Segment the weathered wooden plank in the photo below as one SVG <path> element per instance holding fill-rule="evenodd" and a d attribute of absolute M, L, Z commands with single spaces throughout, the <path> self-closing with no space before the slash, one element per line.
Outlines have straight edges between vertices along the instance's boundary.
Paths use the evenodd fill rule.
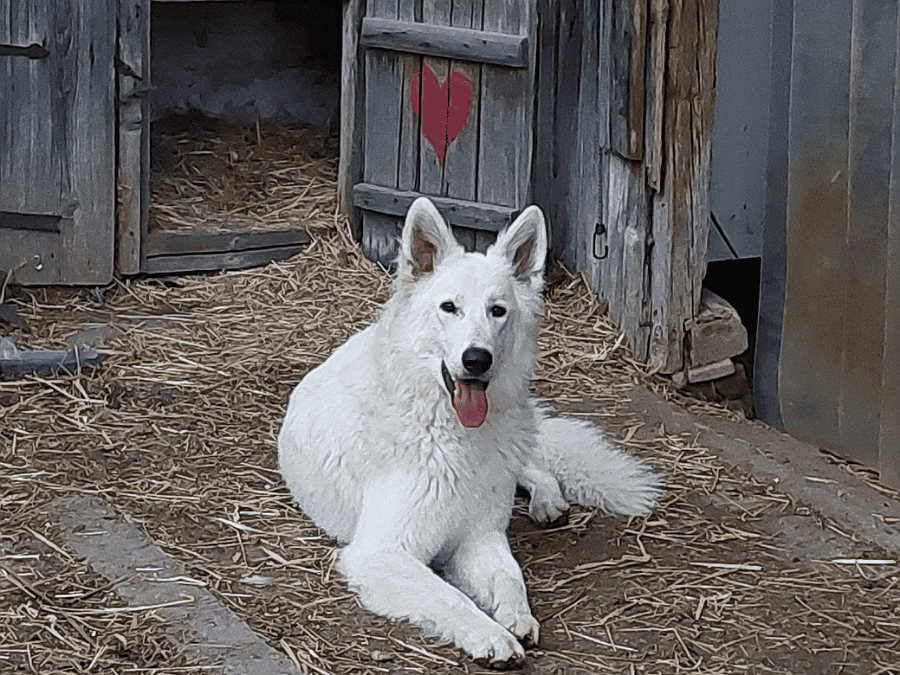
<path fill-rule="evenodd" d="M 65 255 L 62 249 L 62 240 L 59 232 L 48 231 L 0 228 L 0 268 L 6 272 L 12 272 L 15 283 L 24 284 L 44 284 L 61 283 L 65 281 L 60 275 L 60 266 L 52 263 Z M 75 227 L 72 219 L 64 219 L 59 222 L 60 229 Z"/>
<path fill-rule="evenodd" d="M 691 127 L 693 148 L 691 172 L 687 178 L 691 194 L 690 246 L 689 250 L 691 293 L 691 315 L 696 316 L 700 309 L 703 278 L 706 272 L 709 231 L 711 220 L 709 197 L 710 193 L 710 176 L 711 142 L 716 100 L 716 68 L 718 13 L 719 0 L 700 0 L 697 4 L 697 17 L 696 78 L 694 94 L 691 98 Z"/>
<path fill-rule="evenodd" d="M 647 78 L 648 82 L 646 106 L 645 137 L 645 164 L 647 168 L 648 185 L 657 192 L 661 189 L 661 178 L 663 158 L 663 116 L 665 104 L 665 78 L 667 38 L 666 28 L 668 20 L 669 0 L 650 0 L 649 15 L 649 60 L 647 68 Z"/>
<path fill-rule="evenodd" d="M 505 207 L 479 202 L 459 200 L 443 197 L 430 197 L 452 225 L 490 232 L 497 232 L 511 222 L 518 211 L 511 207 Z M 368 183 L 361 183 L 353 187 L 354 205 L 375 213 L 399 217 L 404 216 L 414 200 L 422 194 L 416 191 L 402 191 Z"/>
<path fill-rule="evenodd" d="M 582 272 L 594 291 L 600 292 L 600 269 L 602 262 L 595 257 L 594 246 L 594 234 L 596 226 L 602 220 L 601 165 L 601 139 L 608 117 L 608 93 L 600 88 L 600 57 L 601 29 L 604 19 L 603 2 L 599 0 L 590 0 L 583 4 L 581 51 L 581 70 L 578 127 L 578 150 L 579 164 L 576 175 L 569 177 L 578 187 L 579 202 L 574 221 L 568 225 L 572 232 L 567 245 L 575 249 L 568 254 L 576 259 L 576 268 Z"/>
<path fill-rule="evenodd" d="M 400 63 L 396 54 L 370 48 L 366 53 L 366 116 L 364 178 L 367 182 L 396 189 L 398 177 L 398 143 L 404 88 Z M 367 211 L 363 215 L 362 246 L 367 256 L 386 266 L 392 264 L 396 254 L 396 242 L 399 231 L 399 222 L 397 218 Z M 367 4 L 367 10 L 371 16 L 394 19 L 398 17 L 398 4 L 396 0 L 374 0 Z"/>
<path fill-rule="evenodd" d="M 495 204 L 522 208 L 530 198 L 534 96 L 534 68 L 515 70 L 485 64 L 482 71 L 481 114 L 477 200 Z M 535 57 L 535 33 L 537 20 L 534 14 L 534 0 L 517 0 L 513 2 L 486 3 L 484 10 L 483 28 L 487 31 L 527 35 L 529 39 L 529 63 L 533 64 Z"/>
<path fill-rule="evenodd" d="M 598 114 L 601 115 L 599 144 L 601 148 L 600 163 L 600 199 L 598 223 L 601 229 L 607 232 L 605 241 L 607 257 L 598 261 L 597 268 L 598 272 L 597 279 L 598 288 L 601 298 L 609 304 L 609 295 L 612 291 L 613 282 L 611 266 L 609 262 L 609 240 L 608 199 L 611 149 L 610 122 L 612 114 L 612 66 L 611 41 L 606 37 L 599 42 L 598 93 Z M 601 10 L 599 29 L 601 36 L 610 36 L 612 29 L 612 0 L 597 0 Z M 585 242 L 593 253 L 598 238 L 593 235 L 597 224 L 591 234 L 589 241 Z"/>
<path fill-rule="evenodd" d="M 555 118 L 556 102 L 555 96 L 557 71 L 556 64 L 557 53 L 554 40 L 558 18 L 558 7 L 563 3 L 550 0 L 537 0 L 537 11 L 540 17 L 536 37 L 540 59 L 540 66 L 536 75 L 536 94 L 534 120 L 535 150 L 532 174 L 532 189 L 533 199 L 542 209 L 550 228 L 549 246 L 555 257 L 563 253 L 562 241 L 558 242 L 557 212 L 558 192 L 555 187 L 557 180 L 553 173 L 553 160 L 558 132 Z"/>
<path fill-rule="evenodd" d="M 398 145 L 399 161 L 397 187 L 402 190 L 416 190 L 419 186 L 419 164 L 420 144 L 422 140 L 420 118 L 414 114 L 411 101 L 413 78 L 417 73 L 421 78 L 422 57 L 414 54 L 398 53 L 400 72 L 404 89 L 400 109 L 400 133 Z M 399 20 L 411 22 L 415 21 L 417 12 L 421 17 L 421 3 L 413 0 L 401 0 L 398 9 Z M 416 93 L 421 98 L 421 83 Z"/>
<path fill-rule="evenodd" d="M 51 51 L 65 53 L 72 48 L 72 59 L 60 60 L 53 89 L 54 124 L 54 151 L 62 155 L 60 178 L 60 212 L 67 217 L 77 211 L 77 227 L 63 234 L 63 246 L 66 256 L 62 262 L 61 277 L 76 283 L 106 284 L 112 279 L 115 254 L 115 74 L 114 69 L 116 8 L 114 0 L 82 0 L 77 8 L 59 8 L 51 29 L 55 46 L 47 46 Z"/>
<path fill-rule="evenodd" d="M 648 278 L 645 259 L 650 218 L 648 197 L 643 172 L 638 164 L 612 153 L 608 157 L 607 191 L 604 199 L 609 251 L 606 261 L 608 284 L 605 289 L 611 317 L 615 320 L 626 337 L 636 356 L 641 359 L 647 354 L 649 330 L 644 314 L 644 307 L 648 300 L 646 284 Z"/>
<path fill-rule="evenodd" d="M 437 114 L 445 115 L 449 105 L 449 87 L 450 63 L 448 59 L 425 56 L 422 60 L 423 69 L 427 66 L 433 73 L 439 85 L 446 85 L 441 93 L 446 96 L 432 108 L 426 105 L 421 106 L 419 142 L 419 191 L 426 195 L 446 196 L 444 192 L 445 186 L 444 180 L 445 166 L 439 159 L 436 148 L 421 130 L 424 117 Z M 422 18 L 426 25 L 437 27 L 449 25 L 451 18 L 451 0 L 423 0 L 422 11 Z M 420 84 L 424 90 L 424 79 L 428 77 L 427 73 L 420 78 Z M 450 146 L 444 148 L 444 161 L 450 150 Z M 474 241 L 466 243 L 474 245 Z"/>
<path fill-rule="evenodd" d="M 612 33 L 611 38 L 612 72 L 611 141 L 611 147 L 625 158 L 639 160 L 643 158 L 644 113 L 645 99 L 645 67 L 647 15 L 647 0 L 612 0 Z"/>
<path fill-rule="evenodd" d="M 652 197 L 653 241 L 649 257 L 651 273 L 650 286 L 650 309 L 651 331 L 649 338 L 648 362 L 654 370 L 671 374 L 682 369 L 684 364 L 681 343 L 683 336 L 683 325 L 678 322 L 680 308 L 670 307 L 669 298 L 671 294 L 672 262 L 674 254 L 672 231 L 668 225 L 671 221 L 669 201 L 665 191 L 654 193 Z"/>
<path fill-rule="evenodd" d="M 852 5 L 841 0 L 795 0 L 794 7 L 787 211 L 787 269 L 779 381 L 785 430 L 800 437 L 833 448 L 840 448 L 840 366 L 843 347 L 838 335 L 843 322 L 846 260 L 845 256 L 848 198 L 848 155 L 849 101 Z"/>
<path fill-rule="evenodd" d="M 361 39 L 362 44 L 368 47 L 423 54 L 439 58 L 458 59 L 481 63 L 488 63 L 513 68 L 527 68 L 529 64 L 529 47 L 527 35 L 510 34 L 505 31 L 485 31 L 434 24 L 424 18 L 425 23 L 413 24 L 408 22 L 367 16 L 363 21 Z M 434 0 L 425 0 L 423 10 Z"/>
<path fill-rule="evenodd" d="M 579 202 L 582 198 L 582 181 L 580 159 L 582 148 L 581 132 L 579 128 L 579 100 L 582 93 L 580 83 L 582 75 L 582 44 L 585 7 L 583 3 L 567 1 L 559 3 L 556 31 L 555 62 L 556 71 L 555 110 L 555 130 L 561 137 L 554 145 L 552 172 L 554 179 L 553 198 L 558 204 L 554 222 L 552 244 L 555 254 L 571 269 L 575 264 L 574 239 L 578 221 Z"/>
<path fill-rule="evenodd" d="M 843 450 L 868 466 L 878 466 L 878 435 L 880 423 L 882 368 L 884 352 L 884 331 L 872 329 L 885 323 L 886 252 L 891 170 L 893 100 L 885 93 L 893 91 L 897 24 L 897 4 L 872 3 L 856 0 L 853 5 L 850 59 L 849 162 L 847 230 L 847 273 L 844 279 L 843 358 L 841 366 L 840 431 Z"/>
<path fill-rule="evenodd" d="M 251 232 L 236 230 L 231 232 L 223 232 L 212 234 L 203 234 L 157 231 L 148 235 L 145 245 L 145 252 L 148 257 L 161 256 L 174 256 L 186 254 L 238 252 L 301 246 L 309 243 L 311 239 L 307 232 L 300 230 L 292 230 L 265 232 Z"/>
<path fill-rule="evenodd" d="M 347 0 L 343 7 L 342 29 L 341 94 L 341 121 L 340 152 L 337 185 L 338 208 L 343 215 L 350 219 L 352 234 L 357 241 L 361 238 L 362 214 L 353 211 L 351 194 L 352 186 L 362 179 L 363 166 L 362 157 L 362 142 L 365 119 L 364 112 L 364 93 L 362 77 L 365 67 L 365 63 L 358 43 L 364 8 L 363 0 Z"/>
<path fill-rule="evenodd" d="M 7 100 L 6 135 L 7 143 L 0 183 L 0 209 L 36 213 L 55 213 L 58 209 L 58 189 L 49 183 L 49 178 L 59 171 L 58 164 L 62 158 L 54 153 L 52 132 L 54 109 L 51 101 L 53 64 L 66 60 L 59 43 L 47 35 L 53 20 L 49 5 L 31 0 L 9 1 L 8 12 L 9 43 L 14 45 L 45 44 L 51 49 L 52 57 L 40 60 L 17 57 L 2 58 L 8 68 L 8 82 L 0 82 Z"/>
<path fill-rule="evenodd" d="M 280 247 L 243 251 L 237 251 L 213 253 L 203 253 L 179 255 L 163 255 L 146 257 L 144 265 L 144 272 L 151 274 L 168 274 L 180 272 L 245 269 L 264 265 L 270 262 L 284 260 L 294 256 L 302 250 L 303 246 L 286 246 Z"/>
<path fill-rule="evenodd" d="M 477 64 L 464 61 L 454 60 L 449 63 L 449 72 L 460 72 L 471 83 L 472 91 L 468 120 L 456 139 L 449 145 L 444 165 L 441 194 L 448 197 L 464 200 L 474 201 L 476 197 L 476 176 L 477 172 L 480 87 L 481 67 Z M 483 0 L 452 0 L 450 20 L 453 26 L 471 28 L 480 31 L 483 6 Z M 472 249 L 477 248 L 473 232 Z"/>
<path fill-rule="evenodd" d="M 149 68 L 145 67 L 149 57 L 149 19 L 150 9 L 148 0 L 117 0 L 118 39 L 118 56 L 129 72 L 118 72 L 119 98 L 118 162 L 117 180 L 116 267 L 121 274 L 137 274 L 141 268 L 141 242 L 146 231 L 145 218 L 147 205 L 143 198 L 143 183 L 149 179 L 149 100 L 139 92 L 149 86 Z"/>
<path fill-rule="evenodd" d="M 879 429 L 879 459 L 880 481 L 896 489 L 900 487 L 900 141 L 900 58 L 895 58 L 894 83 L 891 117 L 892 126 L 891 173 L 889 185 L 886 241 L 885 276 L 884 358 L 881 383 L 881 415 Z M 900 54 L 900 24 L 895 35 L 895 54 Z"/>
<path fill-rule="evenodd" d="M 653 213 L 665 214 L 668 220 L 662 223 L 654 218 L 653 235 L 651 318 L 653 322 L 651 349 L 655 364 L 663 373 L 673 373 L 684 366 L 683 342 L 685 321 L 694 317 L 699 310 L 709 223 L 708 191 L 709 187 L 709 141 L 714 102 L 714 85 L 716 14 L 717 1 L 713 0 L 673 0 L 670 5 L 667 39 L 667 64 L 685 64 L 677 68 L 670 67 L 666 70 L 665 109 L 663 132 L 664 173 L 662 187 L 665 197 L 656 202 Z"/>
<path fill-rule="evenodd" d="M 4 31 L 13 45 L 43 44 L 49 55 L 43 59 L 4 57 L 0 66 L 0 91 L 4 91 L 0 129 L 0 210 L 60 217 L 60 231 L 55 239 L 41 238 L 43 250 L 35 250 L 31 236 L 4 234 L 5 246 L 0 248 L 0 268 L 17 268 L 15 279 L 19 283 L 107 283 L 112 275 L 115 196 L 115 116 L 113 56 L 115 45 L 115 1 L 74 0 L 64 6 L 33 0 L 10 0 L 4 15 Z"/>

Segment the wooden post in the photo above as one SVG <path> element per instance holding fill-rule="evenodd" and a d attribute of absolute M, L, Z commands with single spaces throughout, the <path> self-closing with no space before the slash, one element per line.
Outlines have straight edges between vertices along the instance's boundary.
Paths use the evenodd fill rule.
<path fill-rule="evenodd" d="M 352 200 L 352 187 L 362 179 L 362 164 L 360 154 L 362 139 L 362 127 L 364 99 L 362 93 L 358 43 L 364 4 L 363 0 L 344 0 L 343 15 L 343 42 L 341 67 L 342 73 L 340 154 L 338 176 L 338 207 L 341 213 L 351 219 L 351 229 L 354 237 L 358 242 L 361 237 L 361 217 L 358 210 L 354 210 Z"/>

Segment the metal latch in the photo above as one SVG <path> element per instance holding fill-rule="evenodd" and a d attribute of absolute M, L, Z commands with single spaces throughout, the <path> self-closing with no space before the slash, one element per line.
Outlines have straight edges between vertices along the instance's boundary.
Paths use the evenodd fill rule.
<path fill-rule="evenodd" d="M 592 252 L 594 257 L 598 259 L 605 259 L 608 255 L 609 250 L 608 247 L 606 226 L 603 223 L 597 222 L 595 226 L 593 241 L 593 248 Z M 599 241 L 601 253 L 598 253 L 598 241 Z"/>

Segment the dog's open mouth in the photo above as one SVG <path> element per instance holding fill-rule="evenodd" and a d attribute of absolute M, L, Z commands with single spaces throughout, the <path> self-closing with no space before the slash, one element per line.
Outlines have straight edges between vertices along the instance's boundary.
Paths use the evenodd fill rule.
<path fill-rule="evenodd" d="M 475 379 L 459 379 L 454 381 L 445 363 L 442 360 L 442 376 L 446 387 L 451 396 L 452 405 L 460 421 L 464 427 L 473 428 L 481 426 L 486 418 L 488 406 L 486 395 L 487 382 Z"/>

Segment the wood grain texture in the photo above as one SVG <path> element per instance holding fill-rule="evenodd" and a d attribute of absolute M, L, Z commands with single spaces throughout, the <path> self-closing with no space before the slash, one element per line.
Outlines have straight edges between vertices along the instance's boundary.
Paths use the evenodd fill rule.
<path fill-rule="evenodd" d="M 444 196 L 444 164 L 439 160 L 435 149 L 420 131 L 418 135 L 419 145 L 419 190 L 423 195 Z M 422 22 L 437 27 L 449 25 L 451 20 L 451 0 L 423 0 L 422 9 Z M 447 84 L 444 92 L 447 96 L 445 107 L 449 105 L 449 89 L 448 80 L 450 73 L 450 60 L 424 55 L 421 64 L 430 68 L 441 85 Z M 455 152 L 454 144 L 447 146 L 445 158 Z M 473 246 L 475 241 L 466 242 Z M 423 114 L 427 114 L 423 105 Z M 419 121 L 421 129 L 421 116 Z"/>
<path fill-rule="evenodd" d="M 137 274 L 141 269 L 141 243 L 146 231 L 147 202 L 144 198 L 144 184 L 149 181 L 149 100 L 141 94 L 149 85 L 150 76 L 149 61 L 149 0 L 117 0 L 118 41 L 117 56 L 132 75 L 121 70 L 118 74 L 118 100 L 119 112 L 117 180 L 116 269 L 121 275 Z"/>
<path fill-rule="evenodd" d="M 534 68 L 515 70 L 485 64 L 482 73 L 479 154 L 479 167 L 477 199 L 486 203 L 523 208 L 530 201 L 534 101 Z M 523 34 L 529 37 L 529 63 L 534 63 L 536 20 L 534 13 L 534 0 L 521 0 L 514 2 L 485 4 L 482 29 L 515 35 Z"/>
<path fill-rule="evenodd" d="M 441 58 L 465 60 L 480 63 L 488 63 L 513 68 L 529 68 L 528 55 L 529 51 L 528 38 L 523 35 L 514 35 L 504 32 L 483 31 L 454 25 L 432 23 L 425 8 L 442 4 L 431 0 L 425 0 L 423 7 L 424 23 L 415 23 L 370 17 L 363 20 L 361 39 L 362 44 L 369 47 L 420 54 Z"/>
<path fill-rule="evenodd" d="M 363 142 L 365 155 L 363 176 L 365 181 L 390 188 L 397 188 L 399 164 L 398 141 L 400 131 L 401 111 L 406 102 L 402 99 L 405 90 L 401 66 L 396 54 L 370 48 L 366 53 L 365 94 L 366 122 Z M 364 211 L 361 243 L 367 256 L 387 267 L 392 264 L 396 255 L 400 223 L 398 218 L 370 211 Z M 367 4 L 367 13 L 376 17 L 396 19 L 398 15 L 398 0 L 373 0 Z"/>
<path fill-rule="evenodd" d="M 608 116 L 608 94 L 600 88 L 600 37 L 604 18 L 603 3 L 596 0 L 582 3 L 581 71 L 580 90 L 578 105 L 577 163 L 569 179 L 579 185 L 579 190 L 573 191 L 578 198 L 573 221 L 569 223 L 569 243 L 576 265 L 594 289 L 599 292 L 599 269 L 601 262 L 594 256 L 594 232 L 597 224 L 602 221 L 601 172 L 601 140 Z"/>
<path fill-rule="evenodd" d="M 358 43 L 364 3 L 360 0 L 347 0 L 343 7 L 342 31 L 341 90 L 340 110 L 341 114 L 340 152 L 337 184 L 338 207 L 341 213 L 350 219 L 353 236 L 357 241 L 361 238 L 362 214 L 353 211 L 351 194 L 352 186 L 361 180 L 363 167 L 361 150 L 363 134 L 364 114 L 364 92 L 362 80 L 365 65 Z"/>
<path fill-rule="evenodd" d="M 397 187 L 402 190 L 415 190 L 419 188 L 419 165 L 422 139 L 420 118 L 414 114 L 410 104 L 411 90 L 414 75 L 421 74 L 423 60 L 420 55 L 400 52 L 397 56 L 399 62 L 400 74 L 403 85 L 402 101 L 400 111 L 400 127 L 398 143 L 399 162 Z M 399 0 L 398 15 L 402 21 L 411 22 L 416 20 L 417 13 L 421 17 L 422 1 L 408 0 Z M 417 93 L 421 101 L 421 83 Z"/>
<path fill-rule="evenodd" d="M 452 225 L 488 232 L 497 232 L 512 221 L 518 210 L 513 208 L 500 206 L 479 202 L 432 196 L 431 199 Z M 368 211 L 395 216 L 404 216 L 414 200 L 422 194 L 416 191 L 403 191 L 368 183 L 360 183 L 354 187 L 353 194 L 354 204 Z"/>
<path fill-rule="evenodd" d="M 630 159 L 639 160 L 643 158 L 645 95 L 645 75 L 647 18 L 647 0 L 613 0 L 611 29 L 612 100 L 610 124 L 611 132 L 611 147 L 622 156 Z"/>
<path fill-rule="evenodd" d="M 645 136 L 645 162 L 647 169 L 647 178 L 649 187 L 658 192 L 661 188 L 661 179 L 663 159 L 663 115 L 665 102 L 666 51 L 667 45 L 666 36 L 669 8 L 669 0 L 650 0 L 648 35 L 649 42 L 647 72 L 647 90 Z"/>
<path fill-rule="evenodd" d="M 50 54 L 45 58 L 3 57 L 0 67 L 0 91 L 4 92 L 0 113 L 0 211 L 61 215 L 59 235 L 48 237 L 23 236 L 14 232 L 0 233 L 0 268 L 15 269 L 15 281 L 25 284 L 59 283 L 104 284 L 112 278 L 114 255 L 115 163 L 115 75 L 113 67 L 116 9 L 114 0 L 75 0 L 64 5 L 36 0 L 22 0 L 9 4 L 0 29 L 11 45 L 43 44 Z"/>

